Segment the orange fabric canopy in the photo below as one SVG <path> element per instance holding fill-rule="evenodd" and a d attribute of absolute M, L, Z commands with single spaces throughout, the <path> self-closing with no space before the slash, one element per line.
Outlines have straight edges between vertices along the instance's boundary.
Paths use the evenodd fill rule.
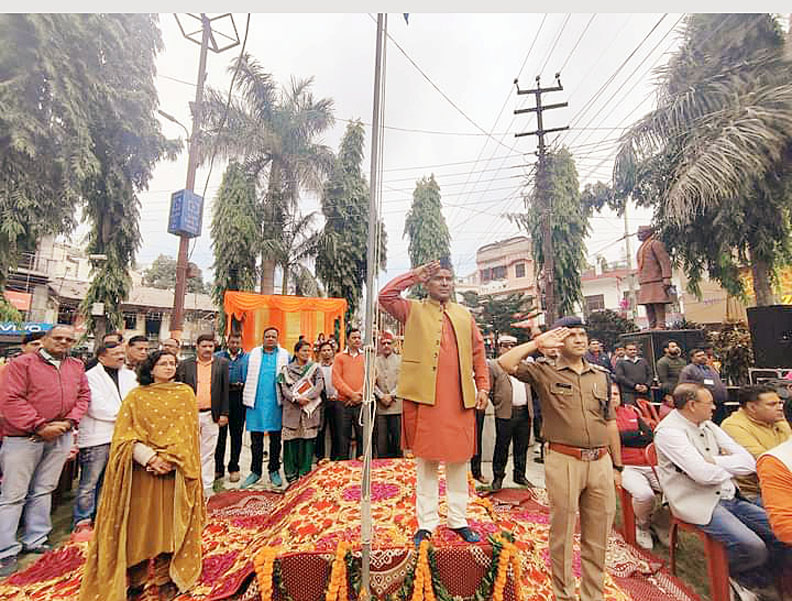
<path fill-rule="evenodd" d="M 347 300 L 339 298 L 320 298 L 277 295 L 264 295 L 246 292 L 226 291 L 224 298 L 224 309 L 226 316 L 226 333 L 230 332 L 232 316 L 242 324 L 242 336 L 243 348 L 247 351 L 261 344 L 264 328 L 275 327 L 280 331 L 279 343 L 291 352 L 300 335 L 312 343 L 316 341 L 319 334 L 324 333 L 326 338 L 334 333 L 336 320 L 340 322 L 341 339 L 338 343 L 343 347 L 345 330 L 344 317 L 347 307 Z"/>

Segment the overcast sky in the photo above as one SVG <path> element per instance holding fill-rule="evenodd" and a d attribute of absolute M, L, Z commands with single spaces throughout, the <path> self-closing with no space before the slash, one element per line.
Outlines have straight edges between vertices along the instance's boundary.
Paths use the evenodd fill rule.
<path fill-rule="evenodd" d="M 532 88 L 539 74 L 543 86 L 554 85 L 553 75 L 560 70 L 564 91 L 545 95 L 543 103 L 569 102 L 569 107 L 546 112 L 544 128 L 572 125 L 570 132 L 548 136 L 555 145 L 566 144 L 576 157 L 581 186 L 598 179 L 609 182 L 619 130 L 652 109 L 654 72 L 679 43 L 680 14 L 413 14 L 407 24 L 401 14 L 389 14 L 389 33 L 448 100 L 390 43 L 387 50 L 383 214 L 388 233 L 388 270 L 379 281 L 410 269 L 406 239 L 401 236 L 416 179 L 434 173 L 439 183 L 452 239 L 452 258 L 459 274 L 474 272 L 476 249 L 519 232 L 502 214 L 521 210 L 526 172 L 535 161 L 536 137 L 514 138 L 514 133 L 536 129 L 534 114 L 512 115 L 515 108 L 533 105 L 533 96 L 516 96 L 513 80 L 519 75 L 521 88 Z M 324 142 L 336 150 L 349 118 L 371 123 L 376 24 L 372 15 L 360 14 L 252 14 L 247 49 L 283 85 L 292 77 L 314 77 L 314 96 L 334 99 L 336 124 L 324 137 Z M 194 99 L 199 47 L 183 38 L 172 14 L 162 14 L 159 21 L 166 49 L 157 57 L 157 85 L 161 108 L 190 127 L 189 102 Z M 179 239 L 166 233 L 170 192 L 185 187 L 186 150 L 177 161 L 159 163 L 148 191 L 141 194 L 143 243 L 137 263 L 146 265 L 162 252 L 176 257 Z M 591 262 L 598 253 L 611 260 L 624 256 L 623 221 L 609 212 L 594 216 L 587 246 Z M 213 260 L 209 230 L 212 206 L 225 165 L 216 163 L 209 179 L 205 205 L 203 236 L 195 241 L 191 258 L 209 277 Z M 231 80 L 227 68 L 240 47 L 209 57 L 207 85 L 226 90 Z M 650 212 L 630 209 L 630 232 L 651 219 Z M 162 118 L 163 133 L 170 137 L 186 137 L 179 126 Z M 301 200 L 303 213 L 318 209 L 318 199 L 307 195 Z M 208 178 L 205 166 L 198 171 L 196 189 L 200 194 Z M 238 31 L 243 36 L 246 14 L 234 14 Z M 367 126 L 367 174 L 371 129 Z"/>

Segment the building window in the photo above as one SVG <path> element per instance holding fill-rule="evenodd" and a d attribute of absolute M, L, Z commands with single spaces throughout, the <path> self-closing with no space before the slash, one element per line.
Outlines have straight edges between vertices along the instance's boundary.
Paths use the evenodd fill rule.
<path fill-rule="evenodd" d="M 517 278 L 521 278 L 525 277 L 525 263 L 517 263 L 515 266 L 515 277 Z"/>
<path fill-rule="evenodd" d="M 588 313 L 604 310 L 605 308 L 604 294 L 600 294 L 598 295 L 584 296 L 586 311 Z"/>
<path fill-rule="evenodd" d="M 491 280 L 497 280 L 506 279 L 507 275 L 507 266 L 496 266 L 491 269 Z"/>
<path fill-rule="evenodd" d="M 74 323 L 75 318 L 77 311 L 75 306 L 59 305 L 58 312 L 57 323 L 70 325 Z"/>
<path fill-rule="evenodd" d="M 488 269 L 484 269 L 480 270 L 480 279 L 482 283 L 486 283 L 490 281 L 490 270 Z"/>
<path fill-rule="evenodd" d="M 158 339 L 160 335 L 160 330 L 162 321 L 162 317 L 161 313 L 149 313 L 146 315 L 145 326 L 145 334 L 148 339 Z"/>
<path fill-rule="evenodd" d="M 129 330 L 135 330 L 137 327 L 137 314 L 133 313 L 125 312 L 123 315 L 124 325 L 124 329 Z"/>

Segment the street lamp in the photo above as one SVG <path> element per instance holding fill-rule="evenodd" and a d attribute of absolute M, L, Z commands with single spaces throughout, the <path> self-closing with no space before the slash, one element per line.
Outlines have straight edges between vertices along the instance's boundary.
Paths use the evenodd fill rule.
<path fill-rule="evenodd" d="M 164 118 L 180 126 L 185 132 L 187 136 L 187 140 L 189 144 L 190 138 L 190 133 L 186 126 L 180 122 L 180 121 L 170 114 L 162 110 L 158 109 L 157 113 Z"/>

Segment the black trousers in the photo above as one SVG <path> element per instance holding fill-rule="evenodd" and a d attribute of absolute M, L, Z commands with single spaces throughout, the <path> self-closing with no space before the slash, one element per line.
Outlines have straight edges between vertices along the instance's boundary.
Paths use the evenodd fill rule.
<path fill-rule="evenodd" d="M 378 458 L 396 458 L 402 456 L 400 445 L 401 429 L 401 414 L 384 415 L 378 414 L 376 416 L 375 430 L 376 450 Z"/>
<path fill-rule="evenodd" d="M 363 447 L 363 428 L 359 423 L 360 405 L 345 406 L 341 401 L 334 401 L 329 404 L 331 408 L 330 413 L 332 417 L 331 426 L 331 438 L 333 442 L 331 452 L 331 460 L 347 460 L 351 458 L 351 443 L 353 431 L 357 444 L 357 456 L 361 455 Z"/>
<path fill-rule="evenodd" d="M 215 453 L 215 472 L 216 476 L 222 477 L 224 473 L 224 465 L 226 442 L 230 432 L 230 455 L 228 466 L 228 472 L 240 472 L 239 461 L 242 445 L 242 440 L 245 417 L 245 408 L 242 402 L 242 389 L 237 390 L 231 389 L 229 393 L 229 408 L 228 425 L 220 428 Z"/>
<path fill-rule="evenodd" d="M 251 463 L 251 472 L 262 475 L 264 438 L 265 432 L 251 432 L 251 452 L 252 456 Z M 269 449 L 268 472 L 274 472 L 280 470 L 281 438 L 281 431 L 267 432 L 269 439 Z"/>
<path fill-rule="evenodd" d="M 316 410 L 320 411 L 320 424 L 315 444 L 315 456 L 318 461 L 325 458 L 327 454 L 325 442 L 326 434 L 330 422 L 328 414 L 328 401 L 323 400 L 322 404 Z"/>
<path fill-rule="evenodd" d="M 513 444 L 514 477 L 525 477 L 526 472 L 527 450 L 530 443 L 531 429 L 532 422 L 529 410 L 527 406 L 512 407 L 512 419 L 504 419 L 496 418 L 496 437 L 493 461 L 493 473 L 496 478 L 504 478 L 508 459 L 509 445 Z"/>
<path fill-rule="evenodd" d="M 471 471 L 474 477 L 481 477 L 482 446 L 482 438 L 485 415 L 485 410 L 476 410 L 476 453 L 471 460 Z"/>

